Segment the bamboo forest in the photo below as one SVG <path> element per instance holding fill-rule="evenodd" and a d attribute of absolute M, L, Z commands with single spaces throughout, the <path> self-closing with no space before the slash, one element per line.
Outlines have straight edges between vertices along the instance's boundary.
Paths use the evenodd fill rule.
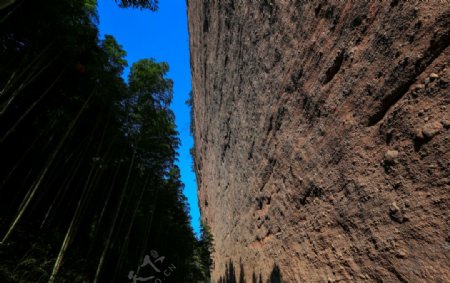
<path fill-rule="evenodd" d="M 126 52 L 113 36 L 99 37 L 96 0 L 0 0 L 0 272 L 0 282 L 141 282 L 209 282 L 210 256 L 213 241 L 207 227 L 203 225 L 198 238 L 191 228 L 188 207 L 176 160 L 179 140 L 174 121 L 174 114 L 169 107 L 173 94 L 173 82 L 167 75 L 169 64 L 152 59 L 144 58 L 132 64 L 127 78 L 123 79 L 123 70 L 127 67 Z M 115 1 L 123 10 L 131 7 L 157 11 L 159 1 Z"/>

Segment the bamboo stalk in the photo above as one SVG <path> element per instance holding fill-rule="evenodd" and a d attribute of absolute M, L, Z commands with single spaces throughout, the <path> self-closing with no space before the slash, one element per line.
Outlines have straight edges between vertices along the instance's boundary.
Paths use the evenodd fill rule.
<path fill-rule="evenodd" d="M 18 223 L 23 216 L 31 201 L 34 197 L 40 186 L 49 169 L 69 135 L 78 121 L 82 113 L 83 113 L 94 93 L 94 90 L 84 104 L 71 124 L 68 128 L 65 134 L 54 151 L 42 172 L 32 188 L 26 200 L 23 204 L 19 212 L 14 219 L 8 230 L 2 239 L 0 244 L 4 244 L 8 239 L 11 234 L 16 227 Z"/>

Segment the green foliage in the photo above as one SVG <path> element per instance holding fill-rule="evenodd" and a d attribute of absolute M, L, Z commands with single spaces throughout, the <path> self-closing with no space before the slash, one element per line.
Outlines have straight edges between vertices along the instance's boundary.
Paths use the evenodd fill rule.
<path fill-rule="evenodd" d="M 122 49 L 122 46 L 118 44 L 114 37 L 110 35 L 105 35 L 105 38 L 101 42 L 100 47 L 105 53 L 107 61 L 106 68 L 107 66 L 107 71 L 112 73 L 116 75 L 121 75 L 124 69 L 128 64 L 125 58 L 127 56 L 126 51 Z"/>
<path fill-rule="evenodd" d="M 193 137 L 195 134 L 195 125 L 194 108 L 194 102 L 193 93 L 191 90 L 189 94 L 189 98 L 186 102 L 186 104 L 190 109 L 190 132 Z"/>
<path fill-rule="evenodd" d="M 200 250 L 200 255 L 202 259 L 202 260 L 207 268 L 209 271 L 212 267 L 212 260 L 211 255 L 214 251 L 214 241 L 209 226 L 204 222 L 202 222 L 201 227 L 201 236 L 199 244 Z"/>
<path fill-rule="evenodd" d="M 169 67 L 167 63 L 155 63 L 153 59 L 143 59 L 133 64 L 130 71 L 129 78 L 128 78 L 130 90 L 137 95 L 138 103 L 142 103 L 153 106 L 154 108 L 161 109 L 167 109 L 172 99 L 172 92 L 173 84 L 172 80 L 165 78 L 165 74 L 169 71 Z"/>
<path fill-rule="evenodd" d="M 194 101 L 193 93 L 191 90 L 189 93 L 189 99 L 185 102 L 186 104 L 190 109 L 190 133 L 194 138 L 194 144 L 192 148 L 190 150 L 190 154 L 193 161 L 192 166 L 192 171 L 196 172 L 195 171 L 196 169 L 196 165 L 197 159 L 196 161 L 195 141 L 195 125 L 194 106 L 195 108 Z"/>
<path fill-rule="evenodd" d="M 154 11 L 158 9 L 158 0 L 114 0 L 119 3 L 120 6 L 126 8 L 131 7 L 135 8 L 148 9 Z"/>
<path fill-rule="evenodd" d="M 202 222 L 201 225 L 201 232 L 200 239 L 196 243 L 190 269 L 192 278 L 193 278 L 192 282 L 205 283 L 211 282 L 210 273 L 212 266 L 212 255 L 211 255 L 214 251 L 214 243 L 212 235 L 209 228 L 206 223 Z"/>
<path fill-rule="evenodd" d="M 197 241 L 190 226 L 187 201 L 183 193 L 179 169 L 175 164 L 176 152 L 179 142 L 174 122 L 174 116 L 169 107 L 173 93 L 173 82 L 167 78 L 168 64 L 145 58 L 132 65 L 128 84 L 122 78 L 123 69 L 127 66 L 126 53 L 111 35 L 99 41 L 96 23 L 96 0 L 34 0 L 17 5 L 0 27 L 0 120 L 2 168 L 0 172 L 0 240 L 4 238 L 4 244 L 0 245 L 0 282 L 47 282 L 52 273 L 56 275 L 56 281 L 67 282 L 126 282 L 128 273 L 141 264 L 144 256 L 154 249 L 166 257 L 167 262 L 176 266 L 176 270 L 170 278 L 170 282 L 203 282 L 209 275 L 209 264 L 206 258 L 205 240 Z M 153 9 L 157 8 L 157 1 L 121 1 L 122 5 Z"/>

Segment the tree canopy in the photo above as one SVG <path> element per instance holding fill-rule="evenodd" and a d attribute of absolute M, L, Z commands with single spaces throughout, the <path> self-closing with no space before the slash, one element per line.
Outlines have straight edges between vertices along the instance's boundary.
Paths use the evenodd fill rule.
<path fill-rule="evenodd" d="M 154 11 L 158 9 L 158 0 L 114 0 L 119 3 L 120 6 L 126 8 L 131 7 L 135 8 L 148 9 Z"/>
<path fill-rule="evenodd" d="M 0 11 L 0 153 L 2 158 L 0 176 L 0 282 L 125 282 L 135 275 L 141 275 L 150 270 L 140 267 L 146 257 L 157 261 L 159 270 L 147 275 L 164 276 L 165 282 L 207 282 L 209 276 L 211 243 L 202 238 L 197 240 L 192 230 L 179 170 L 175 163 L 179 141 L 170 105 L 173 93 L 173 81 L 167 77 L 168 64 L 145 58 L 133 64 L 127 82 L 122 77 L 124 69 L 128 66 L 125 49 L 110 35 L 98 39 L 96 0 L 36 0 L 15 2 Z M 156 10 L 158 1 L 119 1 L 123 7 L 138 7 Z M 168 270 L 172 265 L 176 267 L 167 277 L 160 271 Z"/>

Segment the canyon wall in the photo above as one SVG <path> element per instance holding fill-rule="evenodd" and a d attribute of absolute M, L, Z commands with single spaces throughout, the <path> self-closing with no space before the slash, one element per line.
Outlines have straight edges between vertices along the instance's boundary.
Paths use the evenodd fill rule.
<path fill-rule="evenodd" d="M 450 282 L 450 159 L 449 138 L 450 116 L 450 1 L 353 1 L 237 0 L 188 0 L 188 7 L 194 114 L 195 162 L 202 218 L 210 227 L 215 240 L 213 282 L 233 282 L 233 276 L 241 282 L 388 282 Z"/>

